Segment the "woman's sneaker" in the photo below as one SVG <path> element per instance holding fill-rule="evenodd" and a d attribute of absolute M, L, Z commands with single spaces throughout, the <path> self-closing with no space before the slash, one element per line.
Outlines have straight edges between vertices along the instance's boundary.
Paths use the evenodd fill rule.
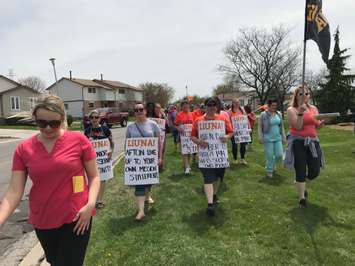
<path fill-rule="evenodd" d="M 299 202 L 299 207 L 302 208 L 307 208 L 307 204 L 306 199 L 301 199 Z"/>
<path fill-rule="evenodd" d="M 191 171 L 191 169 L 192 168 L 189 167 L 185 168 L 184 174 L 187 175 L 189 175 Z"/>
<path fill-rule="evenodd" d="M 208 207 L 206 211 L 207 215 L 211 217 L 215 215 L 215 210 L 213 206 L 208 206 Z"/>

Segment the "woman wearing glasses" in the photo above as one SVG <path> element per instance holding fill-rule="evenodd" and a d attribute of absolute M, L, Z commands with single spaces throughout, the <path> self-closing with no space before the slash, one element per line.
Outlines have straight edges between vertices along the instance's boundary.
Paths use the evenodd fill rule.
<path fill-rule="evenodd" d="M 290 106 L 287 111 L 287 115 L 290 128 L 290 134 L 288 138 L 288 145 L 286 150 L 285 167 L 295 169 L 296 177 L 296 184 L 299 200 L 299 208 L 306 208 L 307 204 L 306 199 L 308 195 L 306 188 L 306 181 L 315 179 L 319 175 L 321 166 L 324 166 L 323 154 L 322 153 L 317 135 L 317 128 L 321 127 L 324 123 L 324 120 L 317 120 L 318 111 L 316 107 L 310 104 L 310 96 L 308 88 L 300 86 L 295 90 Z"/>
<path fill-rule="evenodd" d="M 103 159 L 105 160 L 104 165 L 109 164 L 112 170 L 112 154 L 114 149 L 114 144 L 111 131 L 108 127 L 100 124 L 100 116 L 99 111 L 94 110 L 89 113 L 90 124 L 85 130 L 84 135 L 94 144 L 97 140 L 101 140 L 104 144 L 106 140 L 110 144 L 110 148 L 107 152 L 107 155 L 103 156 L 104 158 L 97 158 L 97 162 L 98 166 L 102 164 Z M 112 171 L 107 172 L 109 173 L 104 173 L 100 174 L 101 181 L 100 184 L 100 189 L 97 200 L 96 205 L 96 209 L 100 209 L 105 207 L 105 203 L 103 201 L 103 197 L 107 180 L 112 179 L 113 175 Z"/>
<path fill-rule="evenodd" d="M 64 126 L 65 116 L 64 105 L 59 97 L 51 95 L 46 97 L 37 104 L 32 112 L 39 129 L 40 133 L 24 141 L 17 146 L 13 158 L 12 175 L 9 189 L 1 202 L 0 211 L 0 228 L 13 212 L 19 203 L 23 195 L 28 175 L 31 179 L 33 184 L 29 196 L 29 217 L 28 221 L 35 229 L 36 234 L 44 250 L 47 260 L 52 266 L 63 265 L 83 265 L 86 249 L 89 239 L 91 227 L 91 219 L 95 212 L 95 205 L 100 183 L 100 179 L 95 161 L 96 154 L 89 140 L 79 132 L 65 131 Z"/>
<path fill-rule="evenodd" d="M 222 115 L 217 113 L 220 102 L 218 98 L 210 98 L 205 101 L 206 110 L 206 114 L 196 119 L 194 122 L 191 135 L 191 140 L 199 146 L 204 149 L 209 148 L 213 149 L 214 145 L 210 143 L 205 140 L 199 138 L 199 124 L 204 121 L 224 121 L 224 128 L 223 130 L 225 134 L 219 137 L 221 142 L 226 143 L 233 135 L 233 130 L 230 121 L 226 117 Z M 215 216 L 215 211 L 214 206 L 218 201 L 217 195 L 218 189 L 221 179 L 223 179 L 225 172 L 225 168 L 200 168 L 204 179 L 204 189 L 206 196 L 208 205 L 206 212 L 208 216 Z"/>
<path fill-rule="evenodd" d="M 136 122 L 129 125 L 126 132 L 126 138 L 135 138 L 156 137 L 159 139 L 160 134 L 160 130 L 156 122 L 147 119 L 147 111 L 143 104 L 136 104 L 134 110 L 135 114 Z M 136 200 L 137 202 L 138 212 L 135 218 L 138 222 L 139 221 L 143 220 L 145 216 L 144 208 L 145 206 L 145 202 L 150 203 L 155 203 L 151 197 L 150 193 L 152 185 L 135 185 L 135 191 Z M 162 151 L 159 140 L 159 146 L 158 144 L 159 149 L 158 154 L 159 161 L 158 165 L 161 165 Z"/>

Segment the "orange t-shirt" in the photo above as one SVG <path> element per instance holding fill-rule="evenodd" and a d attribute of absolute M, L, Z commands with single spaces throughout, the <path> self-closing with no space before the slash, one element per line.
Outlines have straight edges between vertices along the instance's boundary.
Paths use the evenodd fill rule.
<path fill-rule="evenodd" d="M 193 120 L 195 121 L 198 117 L 203 116 L 203 114 L 200 109 L 198 109 L 192 112 Z"/>
<path fill-rule="evenodd" d="M 233 133 L 233 129 L 230 121 L 223 115 L 215 115 L 215 117 L 213 118 L 207 118 L 206 115 L 203 115 L 195 120 L 193 124 L 192 133 L 191 131 L 191 136 L 197 137 L 197 139 L 199 134 L 198 129 L 198 122 L 201 121 L 206 121 L 217 120 L 224 121 L 225 123 L 225 130 L 226 134 L 230 134 Z"/>
<path fill-rule="evenodd" d="M 175 121 L 175 125 L 178 126 L 184 124 L 193 124 L 193 120 L 194 121 L 192 113 L 190 112 L 184 113 L 186 112 L 179 112 L 176 117 Z"/>

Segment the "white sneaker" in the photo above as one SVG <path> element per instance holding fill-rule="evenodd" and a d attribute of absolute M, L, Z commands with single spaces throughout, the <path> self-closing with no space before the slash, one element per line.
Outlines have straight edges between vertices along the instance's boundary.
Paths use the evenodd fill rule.
<path fill-rule="evenodd" d="M 273 173 L 271 172 L 267 172 L 266 175 L 267 177 L 272 178 L 273 177 Z"/>
<path fill-rule="evenodd" d="M 185 169 L 184 175 L 185 173 L 185 175 L 189 175 L 191 171 L 191 169 L 192 168 L 188 167 L 186 168 Z"/>
<path fill-rule="evenodd" d="M 241 164 L 246 165 L 248 164 L 245 159 L 241 159 Z"/>

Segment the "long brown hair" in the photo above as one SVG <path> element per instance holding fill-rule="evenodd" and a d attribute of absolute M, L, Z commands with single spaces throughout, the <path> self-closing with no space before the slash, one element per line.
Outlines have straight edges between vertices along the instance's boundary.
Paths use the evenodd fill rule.
<path fill-rule="evenodd" d="M 291 99 L 290 106 L 296 108 L 300 107 L 299 106 L 298 100 L 297 96 L 299 95 L 299 93 L 305 92 L 303 93 L 308 92 L 308 93 L 310 92 L 307 86 L 300 86 L 296 88 L 293 95 Z M 310 106 L 309 102 L 308 104 L 307 102 L 308 107 Z"/>

